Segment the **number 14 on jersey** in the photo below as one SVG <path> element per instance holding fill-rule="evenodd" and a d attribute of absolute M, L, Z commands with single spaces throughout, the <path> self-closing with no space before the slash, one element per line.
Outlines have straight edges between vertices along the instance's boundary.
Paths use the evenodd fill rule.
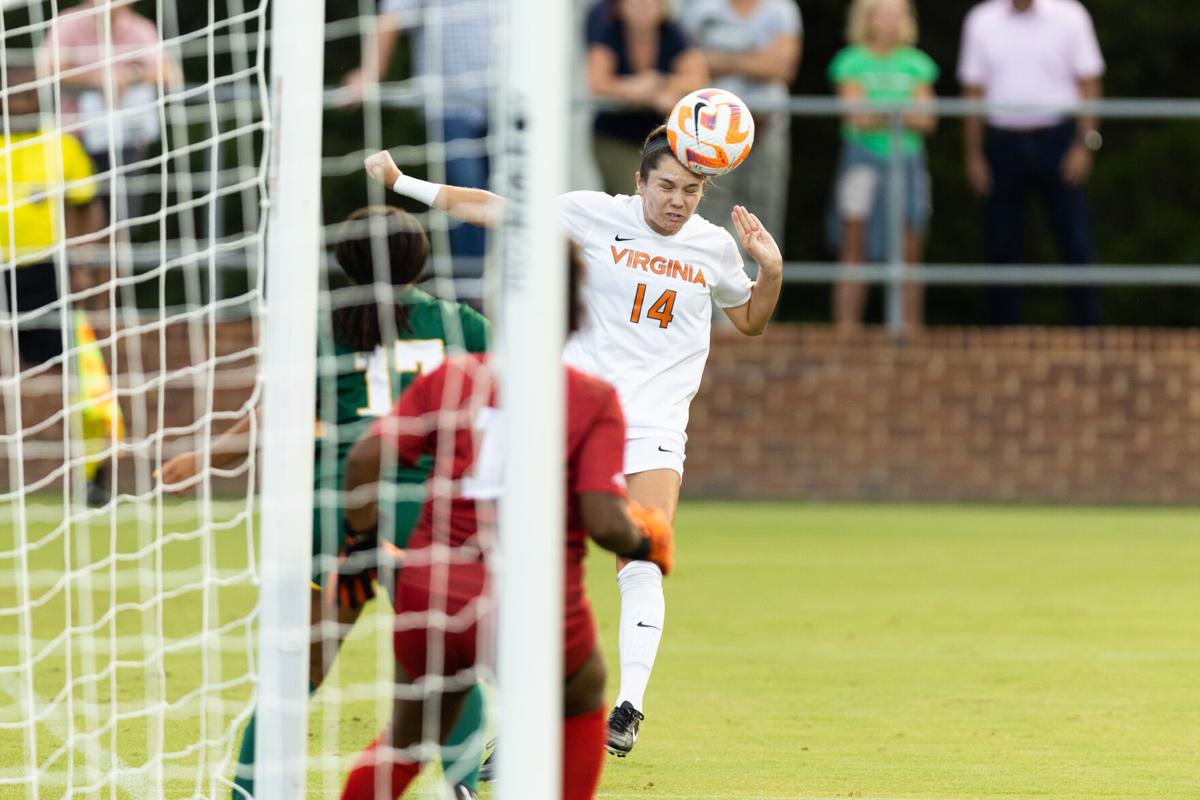
<path fill-rule="evenodd" d="M 646 318 L 657 321 L 661 329 L 666 329 L 673 320 L 673 308 L 676 297 L 676 290 L 665 290 L 653 303 L 646 312 Z M 636 290 L 630 321 L 635 324 L 640 324 L 642 319 L 642 311 L 646 296 L 647 284 L 638 284 Z"/>

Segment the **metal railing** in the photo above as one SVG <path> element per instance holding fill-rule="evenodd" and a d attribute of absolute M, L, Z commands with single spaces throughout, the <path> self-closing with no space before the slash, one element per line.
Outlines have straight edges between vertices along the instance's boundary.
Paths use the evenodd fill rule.
<path fill-rule="evenodd" d="M 1200 286 L 1200 265 L 1136 264 L 1081 266 L 1054 264 L 1023 264 L 1015 270 L 1009 265 L 967 263 L 910 265 L 905 262 L 903 240 L 904 190 L 901 138 L 905 130 L 904 114 L 918 109 L 944 119 L 983 116 L 991 112 L 1056 112 L 1067 118 L 1085 114 L 1108 120 L 1200 120 L 1200 100 L 1164 98 L 1111 98 L 1056 107 L 996 105 L 984 101 L 945 97 L 923 102 L 887 103 L 862 101 L 852 103 L 833 96 L 793 96 L 785 103 L 761 110 L 786 112 L 794 118 L 837 119 L 855 111 L 884 115 L 893 141 L 886 201 L 889 237 L 884 262 L 848 269 L 834 261 L 791 261 L 784 264 L 784 280 L 788 283 L 834 284 L 845 280 L 885 286 L 885 316 L 888 327 L 898 333 L 904 326 L 902 295 L 905 284 L 970 286 L 1001 285 L 1080 286 Z M 430 85 L 417 79 L 382 83 L 368 99 L 386 109 L 421 109 Z M 403 165 L 440 157 L 453 143 L 432 143 L 401 148 L 397 160 Z M 256 87 L 222 85 L 211 88 L 216 108 L 225 108 L 228 101 L 257 101 Z M 324 158 L 323 173 L 329 175 L 347 174 L 360 168 L 362 151 Z M 158 267 L 163 253 L 157 246 L 135 246 L 130 252 L 135 270 Z M 573 113 L 582 116 L 622 107 L 611 102 L 582 96 L 575 98 Z M 342 107 L 349 96 L 341 87 L 327 87 L 322 101 L 328 111 Z M 220 272 L 245 269 L 236 256 L 227 252 L 210 264 Z M 210 102 L 206 92 L 182 91 L 174 100 L 188 105 Z M 460 287 L 460 296 L 475 296 L 480 290 L 478 279 L 466 279 Z M 193 176 L 199 182 L 215 180 L 221 168 L 208 165 L 206 170 Z M 574 154 L 577 159 L 591 159 L 583 140 Z M 216 220 L 221 220 L 223 195 L 216 193 Z M 213 122 L 198 114 L 188 121 L 203 124 Z"/>
<path fill-rule="evenodd" d="M 1066 119 L 1084 115 L 1101 119 L 1200 120 L 1200 100 L 1111 98 L 1060 106 L 991 104 L 981 100 L 946 98 L 917 102 L 847 102 L 835 97 L 793 97 L 783 108 L 794 117 L 839 117 L 859 111 L 885 115 L 891 142 L 886 202 L 888 236 L 886 262 L 880 266 L 864 265 L 850 272 L 833 263 L 790 263 L 785 266 L 785 281 L 830 283 L 849 280 L 883 284 L 886 290 L 885 317 L 889 330 L 898 335 L 904 328 L 902 294 L 907 283 L 929 285 L 1200 286 L 1200 265 L 1179 265 L 1066 266 L 1058 264 L 1022 264 L 1018 270 L 1005 265 L 971 263 L 910 265 L 905 262 L 903 234 L 904 196 L 902 135 L 905 131 L 904 115 L 912 110 L 931 113 L 940 118 L 980 117 L 993 113 L 1052 112 Z"/>
<path fill-rule="evenodd" d="M 903 234 L 904 196 L 902 136 L 905 131 L 904 114 L 918 110 L 944 119 L 983 116 L 996 112 L 1054 112 L 1066 119 L 1082 115 L 1112 120 L 1200 120 L 1200 100 L 1163 98 L 1146 99 L 1112 98 L 1055 106 L 990 104 L 981 100 L 942 98 L 920 102 L 849 102 L 833 96 L 792 96 L 786 103 L 768 107 L 764 111 L 783 111 L 798 118 L 840 118 L 851 113 L 873 113 L 885 116 L 892 143 L 885 203 L 889 233 L 885 258 L 882 264 L 865 264 L 848 271 L 839 263 L 824 261 L 784 263 L 784 282 L 831 284 L 844 281 L 881 284 L 885 287 L 885 321 L 892 333 L 904 331 L 902 292 L 906 284 L 973 286 L 992 285 L 1086 286 L 1200 286 L 1200 265 L 1127 264 L 1108 266 L 1067 266 L 1059 264 L 1021 264 L 1016 270 L 1010 265 L 970 263 L 912 265 L 905 262 Z M 577 113 L 590 114 L 597 110 L 619 110 L 620 105 L 581 97 L 576 102 Z"/>

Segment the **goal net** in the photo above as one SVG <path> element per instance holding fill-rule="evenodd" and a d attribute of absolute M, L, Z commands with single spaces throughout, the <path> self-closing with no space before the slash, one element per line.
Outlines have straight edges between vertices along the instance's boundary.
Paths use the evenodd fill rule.
<path fill-rule="evenodd" d="M 248 431 L 250 456 L 222 468 L 212 458 L 213 437 L 248 413 L 263 392 L 258 325 L 263 306 L 267 5 L 265 0 L 135 3 L 8 0 L 2 10 L 3 146 L 0 150 L 0 235 L 4 291 L 0 293 L 0 437 L 0 797 L 227 797 L 238 730 L 250 715 L 255 687 L 258 576 L 255 426 Z M 169 492 L 159 475 L 173 457 L 192 450 L 202 467 Z"/>
<path fill-rule="evenodd" d="M 562 298 L 561 285 L 532 280 L 555 248 L 536 244 L 535 214 L 550 220 L 561 169 L 547 174 L 534 156 L 545 149 L 527 130 L 540 113 L 532 95 L 531 65 L 505 68 L 504 31 L 531 10 L 503 0 L 333 0 L 303 3 L 324 40 L 324 85 L 305 88 L 272 58 L 273 7 L 265 0 L 5 0 L 0 31 L 3 86 L 0 216 L 4 290 L 0 295 L 0 437 L 0 797 L 285 797 L 288 789 L 255 786 L 255 753 L 280 751 L 254 732 L 300 716 L 308 750 L 285 757 L 311 797 L 337 797 L 349 768 L 389 720 L 395 696 L 420 697 L 438 682 L 395 688 L 393 636 L 407 624 L 426 627 L 430 661 L 443 658 L 441 636 L 457 624 L 436 607 L 415 623 L 395 617 L 386 591 L 355 616 L 309 590 L 308 577 L 327 585 L 341 542 L 343 460 L 354 441 L 412 380 L 455 354 L 492 349 L 501 337 L 516 351 L 546 339 L 541 305 Z M 499 665 L 482 658 L 463 680 L 479 683 L 449 747 L 437 744 L 438 702 L 426 703 L 422 741 L 406 754 L 431 764 L 409 795 L 440 798 L 474 775 L 488 739 L 501 732 L 512 758 L 541 763 L 533 784 L 555 781 L 558 674 L 546 676 L 557 633 L 508 642 L 501 618 Z M 536 420 L 525 419 L 506 469 L 529 477 L 506 522 L 533 531 L 494 555 L 494 575 L 524 558 L 534 574 L 503 582 L 512 614 L 541 607 L 536 559 L 562 558 L 543 546 L 561 491 L 536 478 L 562 460 L 558 442 L 538 440 Z M 404 172 L 435 181 L 494 188 L 517 200 L 506 229 L 484 235 L 366 181 L 362 158 L 386 147 Z M 315 325 L 294 371 L 277 329 L 301 283 L 275 263 L 296 231 L 314 229 Z M 403 545 L 427 489 L 450 476 L 448 464 L 403 471 L 385 449 L 378 503 L 381 538 Z M 525 364 L 511 358 L 505 405 L 543 408 L 549 365 L 544 342 Z M 413 220 L 429 238 L 428 260 L 407 286 L 388 235 Z M 287 162 L 289 145 L 317 134 L 321 185 L 302 186 Z M 281 671 L 321 684 L 281 717 L 270 686 Z M 311 602 L 313 651 L 261 627 L 298 619 L 295 598 Z M 322 98 L 323 126 L 279 124 L 298 91 Z M 273 567 L 304 551 L 304 585 L 281 593 Z M 278 219 L 279 210 L 302 194 L 320 198 L 319 216 Z M 271 436 L 272 414 L 285 394 L 308 410 Z M 522 709 L 523 730 L 500 727 L 501 702 Z M 551 797 L 551 790 L 509 782 L 508 797 Z M 313 455 L 288 465 L 278 467 L 283 441 Z M 479 653 L 493 652 L 494 628 L 480 627 Z M 435 513 L 431 538 L 443 542 L 450 522 Z M 528 264 L 509 271 L 500 291 L 500 257 Z M 304 521 L 295 531 L 264 528 L 279 518 Z M 359 209 L 403 207 L 412 217 Z M 294 381 L 306 362 L 316 381 Z M 564 100 L 548 104 L 568 125 Z"/>

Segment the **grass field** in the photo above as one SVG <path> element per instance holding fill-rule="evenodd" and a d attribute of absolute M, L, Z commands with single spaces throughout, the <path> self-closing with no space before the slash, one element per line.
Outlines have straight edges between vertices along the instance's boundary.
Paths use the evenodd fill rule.
<path fill-rule="evenodd" d="M 601 797 L 765 800 L 833 798 L 1200 798 L 1200 515 L 1192 510 L 691 504 L 680 509 L 678 573 L 668 578 L 667 631 L 649 695 L 641 740 L 630 759 L 607 761 Z M 235 627 L 216 655 L 193 651 L 164 655 L 161 684 L 109 658 L 111 644 L 72 654 L 75 674 L 98 671 L 104 678 L 74 692 L 77 725 L 116 697 L 130 706 L 148 691 L 177 706 L 162 732 L 167 752 L 188 750 L 198 717 L 237 713 L 249 690 L 238 684 L 191 701 L 183 688 L 201 682 L 201 668 L 229 680 L 244 671 L 243 637 Z M 184 533 L 163 551 L 166 566 L 182 571 L 207 556 L 230 584 L 182 594 L 168 602 L 163 624 L 184 629 L 208 607 L 211 623 L 243 615 L 252 595 L 238 578 L 248 554 L 224 543 L 207 551 Z M 11 777 L 24 757 L 18 685 L 8 667 L 16 662 L 12 526 L 0 530 L 0 638 L 0 776 Z M 324 756 L 328 777 L 313 775 L 310 797 L 331 797 L 339 761 L 319 745 L 320 735 L 336 732 L 346 745 L 371 739 L 380 702 L 351 700 L 335 719 L 319 694 L 312 721 L 313 755 Z M 84 748 L 48 766 L 82 784 L 89 765 L 141 764 L 151 743 L 146 721 L 136 718 L 112 726 L 90 754 Z M 590 589 L 615 682 L 617 596 L 609 559 L 597 555 L 590 563 Z M 371 675 L 378 661 L 366 632 L 354 637 L 331 680 L 337 686 Z M 33 687 L 43 699 L 62 689 L 66 644 L 42 659 Z M 37 639 L 53 640 L 68 604 L 52 597 L 32 618 Z M 102 639 L 139 634 L 154 611 L 126 609 L 115 616 Z M 201 770 L 222 754 L 219 742 L 179 758 L 176 771 Z M 38 727 L 40 743 L 69 734 L 65 702 Z M 90 614 L 102 615 L 114 590 L 98 574 Z M 185 778 L 167 782 L 166 797 L 190 797 L 203 782 Z M 136 781 L 77 797 L 138 797 Z M 125 523 L 114 549 L 130 549 L 147 534 Z M 114 551 L 105 525 L 91 542 L 92 558 Z M 43 547 L 30 561 L 50 573 L 63 560 Z M 64 779 L 60 773 L 39 796 L 60 797 Z M 117 589 L 117 603 L 136 600 L 141 587 Z M 22 789 L 0 785 L 0 798 L 26 797 Z M 217 541 L 239 542 L 235 529 Z"/>

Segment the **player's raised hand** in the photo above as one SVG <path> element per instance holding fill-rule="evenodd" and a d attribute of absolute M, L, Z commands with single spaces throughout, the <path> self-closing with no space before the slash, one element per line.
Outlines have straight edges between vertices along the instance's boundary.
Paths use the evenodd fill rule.
<path fill-rule="evenodd" d="M 672 527 L 664 512 L 657 508 L 645 507 L 633 501 L 628 501 L 629 512 L 636 525 L 650 542 L 650 551 L 646 559 L 656 564 L 665 576 L 670 573 L 674 566 L 674 544 Z"/>
<path fill-rule="evenodd" d="M 770 271 L 782 271 L 782 255 L 777 243 L 758 218 L 741 205 L 734 207 L 730 214 L 742 247 L 749 256 L 756 261 L 760 268 Z"/>
<path fill-rule="evenodd" d="M 396 165 L 390 153 L 384 150 L 367 157 L 364 161 L 364 167 L 367 173 L 372 179 L 381 183 L 387 188 L 391 188 L 403 173 Z"/>
<path fill-rule="evenodd" d="M 195 452 L 189 452 L 178 456 L 163 464 L 161 471 L 156 474 L 166 491 L 176 495 L 183 495 L 191 490 L 191 482 L 200 471 L 199 460 Z"/>

